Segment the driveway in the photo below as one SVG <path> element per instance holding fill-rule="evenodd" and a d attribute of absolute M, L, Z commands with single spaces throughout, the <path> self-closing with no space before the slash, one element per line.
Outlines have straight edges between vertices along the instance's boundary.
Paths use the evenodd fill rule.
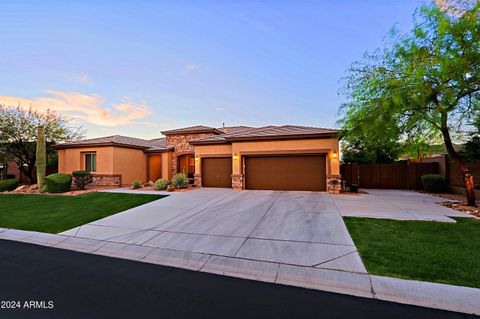
<path fill-rule="evenodd" d="M 63 233 L 71 236 L 129 244 L 211 255 L 219 263 L 231 262 L 217 258 L 221 257 L 233 257 L 245 260 L 343 270 L 355 272 L 366 272 L 340 214 L 331 196 L 327 193 L 311 192 L 255 191 L 235 191 L 228 189 L 210 189 L 204 188 L 184 193 L 177 193 L 172 196 L 93 222 Z M 278 264 L 272 264 L 268 267 L 277 268 Z"/>
<path fill-rule="evenodd" d="M 446 207 L 438 204 L 440 202 L 446 201 L 446 199 L 425 194 L 413 191 L 377 189 L 366 189 L 367 194 L 347 195 L 332 195 L 333 198 L 342 216 L 394 219 L 399 220 L 417 220 L 447 222 L 455 222 L 455 220 L 448 217 L 471 217 L 471 216 Z"/>

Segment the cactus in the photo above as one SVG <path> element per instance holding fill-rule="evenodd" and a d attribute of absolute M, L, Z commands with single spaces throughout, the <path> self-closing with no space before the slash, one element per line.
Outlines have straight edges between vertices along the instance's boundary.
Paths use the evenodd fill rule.
<path fill-rule="evenodd" d="M 46 166 L 46 151 L 45 132 L 44 128 L 40 126 L 37 130 L 36 162 L 37 182 L 39 190 L 42 190 L 45 182 Z"/>

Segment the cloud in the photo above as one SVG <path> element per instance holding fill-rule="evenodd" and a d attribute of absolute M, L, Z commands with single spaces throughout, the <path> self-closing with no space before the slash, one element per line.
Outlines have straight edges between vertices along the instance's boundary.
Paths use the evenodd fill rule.
<path fill-rule="evenodd" d="M 199 65 L 193 64 L 186 64 L 185 67 L 188 72 L 192 72 L 199 69 Z"/>
<path fill-rule="evenodd" d="M 215 111 L 219 112 L 223 112 L 225 110 L 224 107 L 218 106 L 216 108 L 215 106 Z"/>
<path fill-rule="evenodd" d="M 435 0 L 434 2 L 440 10 L 454 17 L 460 18 L 465 12 L 475 6 L 476 0 Z"/>
<path fill-rule="evenodd" d="M 143 103 L 137 103 L 125 96 L 121 103 L 117 103 L 107 106 L 104 98 L 96 94 L 85 94 L 77 92 L 69 92 L 53 90 L 44 90 L 45 96 L 30 99 L 10 96 L 0 96 L 0 103 L 6 106 L 30 108 L 40 111 L 44 111 L 47 109 L 53 110 L 68 116 L 76 121 L 81 121 L 99 126 L 108 127 L 136 124 L 142 123 L 136 121 L 153 114 L 147 104 Z"/>
<path fill-rule="evenodd" d="M 72 76 L 71 78 L 74 82 L 83 83 L 81 84 L 86 83 L 90 81 L 90 78 L 88 76 L 84 75 L 74 75 L 76 76 Z"/>

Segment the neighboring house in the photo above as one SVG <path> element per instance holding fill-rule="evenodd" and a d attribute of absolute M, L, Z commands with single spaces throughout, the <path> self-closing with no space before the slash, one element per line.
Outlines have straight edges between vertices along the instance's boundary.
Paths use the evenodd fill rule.
<path fill-rule="evenodd" d="M 134 180 L 146 181 L 164 178 L 168 179 L 180 172 L 187 174 L 200 187 L 231 187 L 235 189 L 302 190 L 325 191 L 330 184 L 328 180 L 340 178 L 338 153 L 339 146 L 336 129 L 286 125 L 284 126 L 267 126 L 257 128 L 242 126 L 216 128 L 204 126 L 196 126 L 171 130 L 162 132 L 165 138 L 147 140 L 116 135 L 112 136 L 85 140 L 73 143 L 59 144 L 54 146 L 58 151 L 58 172 L 71 173 L 75 170 L 88 170 L 93 173 L 95 185 L 128 185 Z"/>

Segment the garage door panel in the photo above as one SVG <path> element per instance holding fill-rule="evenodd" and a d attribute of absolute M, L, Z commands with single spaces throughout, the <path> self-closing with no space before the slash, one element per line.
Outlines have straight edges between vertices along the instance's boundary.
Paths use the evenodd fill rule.
<path fill-rule="evenodd" d="M 326 191 L 326 160 L 325 155 L 297 155 L 293 156 L 269 156 L 245 157 L 245 173 L 246 189 L 284 190 Z"/>
<path fill-rule="evenodd" d="M 225 157 L 221 158 L 202 158 L 202 187 L 210 187 L 231 188 L 232 184 L 231 178 L 232 172 L 232 157 Z"/>

